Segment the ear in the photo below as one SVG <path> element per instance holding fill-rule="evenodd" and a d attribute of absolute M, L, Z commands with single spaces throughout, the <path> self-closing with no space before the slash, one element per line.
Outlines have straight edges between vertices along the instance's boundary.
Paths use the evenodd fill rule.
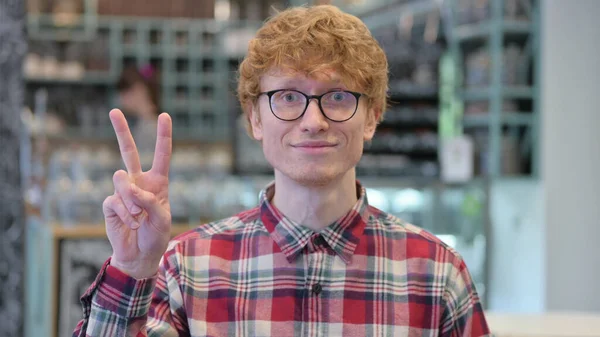
<path fill-rule="evenodd" d="M 372 140 L 373 136 L 374 136 L 377 125 L 382 113 L 380 109 L 376 109 L 372 108 L 368 110 L 368 111 L 365 123 L 364 134 L 364 141 L 368 141 Z"/>
<path fill-rule="evenodd" d="M 249 112 L 249 119 L 252 129 L 253 138 L 259 141 L 262 141 L 263 137 L 262 125 L 260 117 L 259 109 L 257 104 L 248 103 L 248 107 L 247 111 Z"/>

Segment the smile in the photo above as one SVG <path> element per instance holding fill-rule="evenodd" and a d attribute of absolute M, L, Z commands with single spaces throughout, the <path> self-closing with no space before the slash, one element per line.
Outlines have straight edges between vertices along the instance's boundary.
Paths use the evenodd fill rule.
<path fill-rule="evenodd" d="M 309 141 L 307 142 L 303 142 L 296 144 L 292 145 L 292 147 L 303 152 L 315 154 L 328 152 L 334 150 L 338 144 L 321 141 Z"/>

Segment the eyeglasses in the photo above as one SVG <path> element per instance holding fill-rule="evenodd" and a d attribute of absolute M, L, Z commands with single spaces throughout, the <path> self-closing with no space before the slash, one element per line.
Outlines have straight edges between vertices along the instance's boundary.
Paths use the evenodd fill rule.
<path fill-rule="evenodd" d="M 261 92 L 260 95 L 268 95 L 271 110 L 274 116 L 283 121 L 293 121 L 302 117 L 306 111 L 311 99 L 317 99 L 318 105 L 322 114 L 328 119 L 335 122 L 343 122 L 352 118 L 357 111 L 359 99 L 363 94 L 350 91 L 335 90 L 327 92 L 321 95 L 308 95 L 300 91 L 289 89 L 279 89 L 266 92 Z"/>

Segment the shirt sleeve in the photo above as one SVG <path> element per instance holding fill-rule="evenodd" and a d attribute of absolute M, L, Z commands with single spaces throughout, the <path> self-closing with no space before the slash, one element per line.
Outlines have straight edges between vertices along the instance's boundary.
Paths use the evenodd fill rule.
<path fill-rule="evenodd" d="M 443 302 L 444 306 L 441 323 L 440 332 L 440 337 L 467 337 L 492 336 L 489 330 L 484 314 L 481 303 L 470 274 L 463 260 L 459 258 L 458 262 L 454 264 L 449 275 L 444 292 Z"/>
<path fill-rule="evenodd" d="M 121 337 L 130 336 L 145 337 L 188 335 L 187 322 L 180 289 L 178 285 L 178 275 L 173 263 L 176 258 L 174 251 L 169 249 L 163 258 L 157 275 L 152 278 L 138 280 L 109 265 L 110 259 L 106 261 L 96 279 L 81 298 L 83 309 L 84 317 L 78 324 L 72 337 L 102 336 Z"/>

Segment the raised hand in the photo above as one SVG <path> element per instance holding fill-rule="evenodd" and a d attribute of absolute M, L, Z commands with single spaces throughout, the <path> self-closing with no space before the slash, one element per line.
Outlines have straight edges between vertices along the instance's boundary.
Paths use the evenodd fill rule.
<path fill-rule="evenodd" d="M 117 137 L 121 154 L 127 170 L 120 170 L 114 173 L 113 180 L 115 190 L 114 194 L 105 199 L 103 206 L 107 235 L 113 249 L 113 253 L 110 264 L 133 277 L 139 279 L 153 276 L 157 272 L 161 257 L 165 252 L 170 238 L 171 222 L 170 206 L 168 196 L 169 182 L 168 178 L 172 146 L 172 124 L 170 116 L 164 112 L 158 117 L 157 138 L 152 168 L 148 171 L 142 172 L 138 151 L 123 113 L 117 109 L 113 109 L 110 113 L 110 118 Z"/>

